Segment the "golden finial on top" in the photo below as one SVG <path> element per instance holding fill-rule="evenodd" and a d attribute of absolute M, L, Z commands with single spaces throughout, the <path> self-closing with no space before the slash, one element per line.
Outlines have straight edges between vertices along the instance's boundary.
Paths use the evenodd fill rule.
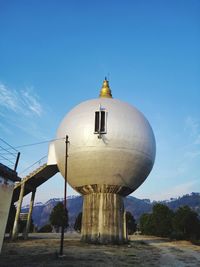
<path fill-rule="evenodd" d="M 103 85 L 101 89 L 99 97 L 106 98 L 112 98 L 112 95 L 111 90 L 109 86 L 109 82 L 105 76 L 105 80 L 103 81 Z"/>

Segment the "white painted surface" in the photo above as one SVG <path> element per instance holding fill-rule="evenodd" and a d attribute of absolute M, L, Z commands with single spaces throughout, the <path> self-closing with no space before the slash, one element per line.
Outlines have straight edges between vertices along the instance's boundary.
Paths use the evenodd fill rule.
<path fill-rule="evenodd" d="M 73 109 L 65 116 L 58 129 L 57 134 L 57 138 L 62 138 L 68 135 L 70 143 L 69 146 L 68 171 L 68 182 L 72 187 L 76 187 L 91 184 L 99 184 L 116 185 L 129 187 L 133 191 L 142 184 L 150 172 L 154 164 L 156 147 L 154 135 L 150 125 L 142 113 L 132 106 L 116 99 L 98 98 L 81 103 Z M 94 133 L 95 111 L 99 109 L 99 105 L 107 111 L 107 134 L 102 135 L 102 139 L 98 139 L 98 135 Z M 60 140 L 54 142 L 56 162 L 61 173 L 64 177 L 65 155 L 65 140 Z"/>
<path fill-rule="evenodd" d="M 55 149 L 54 142 L 51 142 L 49 145 L 48 157 L 47 161 L 47 165 L 54 165 L 56 164 L 56 160 Z"/>
<path fill-rule="evenodd" d="M 5 230 L 7 222 L 9 211 L 11 203 L 12 196 L 14 187 L 14 183 L 10 181 L 7 183 L 1 176 L 0 183 L 0 253 L 1 251 L 1 250 L 3 242 Z"/>

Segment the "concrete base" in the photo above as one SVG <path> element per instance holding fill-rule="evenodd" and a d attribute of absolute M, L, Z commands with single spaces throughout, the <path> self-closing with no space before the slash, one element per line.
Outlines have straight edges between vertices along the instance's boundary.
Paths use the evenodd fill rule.
<path fill-rule="evenodd" d="M 3 242 L 8 216 L 11 203 L 12 196 L 14 187 L 14 183 L 10 182 L 5 182 L 4 184 L 4 180 L 5 179 L 1 178 L 0 189 L 0 253 L 1 251 L 1 250 Z"/>
<path fill-rule="evenodd" d="M 82 233 L 81 231 L 82 238 L 81 240 L 88 243 L 105 244 L 121 244 L 127 241 L 125 229 L 124 224 L 124 210 L 123 197 L 117 194 L 111 193 L 91 193 L 84 196 L 83 210 L 82 227 Z"/>

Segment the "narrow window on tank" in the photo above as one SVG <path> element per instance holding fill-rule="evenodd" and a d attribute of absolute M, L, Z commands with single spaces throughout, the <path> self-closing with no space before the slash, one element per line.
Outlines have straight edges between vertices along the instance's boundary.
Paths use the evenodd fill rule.
<path fill-rule="evenodd" d="M 99 110 L 101 111 L 96 111 L 95 114 L 95 129 L 94 133 L 97 134 L 102 135 L 100 134 L 105 134 L 106 132 L 106 112 L 104 111 Z"/>
<path fill-rule="evenodd" d="M 99 133 L 99 119 L 100 115 L 99 117 L 100 114 L 99 113 L 101 112 L 97 111 L 95 113 L 95 133 Z"/>
<path fill-rule="evenodd" d="M 101 133 L 105 133 L 105 111 L 101 111 L 101 118 L 100 131 Z"/>

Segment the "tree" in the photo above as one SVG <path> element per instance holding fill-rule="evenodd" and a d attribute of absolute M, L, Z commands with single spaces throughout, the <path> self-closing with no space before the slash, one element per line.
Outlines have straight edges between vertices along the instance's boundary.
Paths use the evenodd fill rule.
<path fill-rule="evenodd" d="M 140 229 L 143 234 L 160 236 L 161 237 L 169 237 L 172 231 L 172 225 L 173 211 L 172 211 L 165 205 L 158 203 L 153 206 L 153 210 L 152 214 L 143 214 L 140 218 Z"/>
<path fill-rule="evenodd" d="M 198 214 L 190 209 L 188 206 L 182 206 L 184 207 L 180 207 L 175 213 L 173 220 L 173 227 L 174 231 L 173 236 L 178 239 L 195 240 L 200 238 L 200 221 L 198 217 Z"/>
<path fill-rule="evenodd" d="M 74 230 L 80 233 L 81 232 L 82 222 L 82 212 L 80 212 L 77 217 L 75 221 L 74 228 Z"/>
<path fill-rule="evenodd" d="M 152 214 L 149 214 L 145 213 L 141 215 L 139 223 L 140 230 L 142 234 L 151 235 L 153 235 L 155 231 L 155 227 L 153 222 L 153 218 Z"/>
<path fill-rule="evenodd" d="M 42 226 L 38 232 L 43 233 L 48 233 L 53 231 L 51 230 L 53 230 L 51 225 L 49 224 L 45 224 L 47 225 Z"/>
<path fill-rule="evenodd" d="M 153 218 L 152 217 L 154 228 L 154 233 L 156 236 L 165 237 L 169 237 L 172 232 L 172 225 L 173 211 L 169 209 L 166 205 L 158 203 L 153 206 L 153 212 L 152 214 Z"/>
<path fill-rule="evenodd" d="M 132 212 L 127 211 L 126 214 L 126 225 L 127 233 L 128 235 L 132 235 L 136 230 L 137 225 L 133 216 L 131 213 Z"/>
<path fill-rule="evenodd" d="M 140 218 L 140 229 L 143 234 L 160 236 L 163 237 L 169 237 L 179 239 L 184 239 L 194 241 L 200 239 L 200 220 L 197 213 L 192 210 L 187 206 L 180 207 L 175 213 L 171 210 L 165 205 L 161 204 L 154 205 L 152 214 L 143 214 Z"/>
<path fill-rule="evenodd" d="M 19 222 L 19 233 L 23 233 L 25 231 L 27 223 L 27 220 L 22 220 L 20 218 L 18 224 Z M 33 220 L 31 217 L 29 232 L 33 232 L 34 229 L 34 225 Z"/>
<path fill-rule="evenodd" d="M 52 225 L 56 228 L 57 228 L 58 231 L 59 227 L 63 227 L 63 225 L 66 229 L 68 226 L 68 214 L 67 210 L 64 209 L 64 206 L 62 202 L 59 202 L 53 209 L 50 215 L 50 218 L 49 218 L 51 225 Z"/>

